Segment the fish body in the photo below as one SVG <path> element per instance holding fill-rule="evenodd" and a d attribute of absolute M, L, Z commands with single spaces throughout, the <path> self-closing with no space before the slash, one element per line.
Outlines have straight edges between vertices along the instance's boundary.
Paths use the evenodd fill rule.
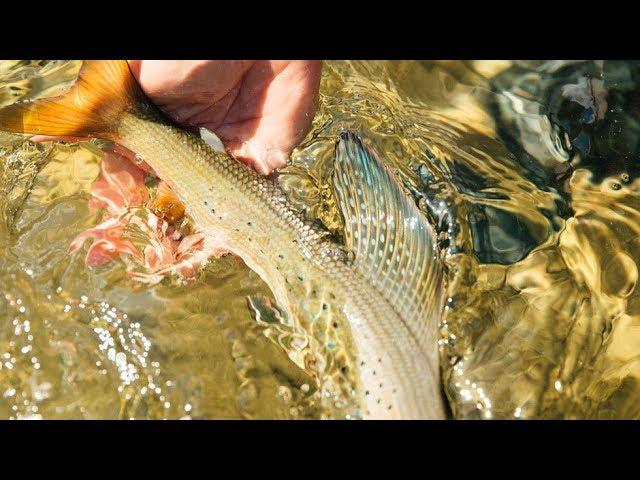
<path fill-rule="evenodd" d="M 278 304 L 308 332 L 327 325 L 321 320 L 328 315 L 341 340 L 352 354 L 343 367 L 355 384 L 355 396 L 362 418 L 445 418 L 440 389 L 436 335 L 438 316 L 442 306 L 442 276 L 433 229 L 374 152 L 352 133 L 343 133 L 336 147 L 334 187 L 345 222 L 345 245 L 334 242 L 323 228 L 308 220 L 290 204 L 275 179 L 263 177 L 225 153 L 214 151 L 204 140 L 171 124 L 144 98 L 124 61 L 91 61 L 84 64 L 75 87 L 63 97 L 7 106 L 0 111 L 0 129 L 36 134 L 90 136 L 109 139 L 139 154 L 168 185 L 186 207 L 186 212 L 205 235 L 214 235 L 224 246 L 237 255 L 269 285 Z M 315 338 L 330 338 L 333 332 L 316 332 Z"/>

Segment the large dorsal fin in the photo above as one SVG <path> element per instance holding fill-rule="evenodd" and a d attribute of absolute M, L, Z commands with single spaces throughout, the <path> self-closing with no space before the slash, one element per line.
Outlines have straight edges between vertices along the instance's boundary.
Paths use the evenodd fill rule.
<path fill-rule="evenodd" d="M 340 208 L 344 219 L 346 247 L 354 252 L 356 266 L 392 305 L 420 341 L 432 342 L 435 328 L 426 328 L 441 306 L 441 271 L 434 230 L 409 196 L 402 189 L 394 174 L 384 165 L 373 151 L 351 132 L 343 132 L 336 147 L 334 185 Z"/>

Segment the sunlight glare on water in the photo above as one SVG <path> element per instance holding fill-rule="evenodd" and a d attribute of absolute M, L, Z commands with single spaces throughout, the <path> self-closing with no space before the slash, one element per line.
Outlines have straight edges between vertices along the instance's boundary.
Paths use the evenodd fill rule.
<path fill-rule="evenodd" d="M 625 62 L 498 62 L 339 61 L 324 64 L 319 110 L 310 131 L 279 178 L 293 202 L 339 235 L 342 225 L 330 184 L 335 140 L 343 129 L 354 130 L 370 140 L 399 175 L 440 234 L 448 297 L 441 320 L 439 346 L 444 387 L 454 418 L 638 418 L 640 330 L 640 298 L 637 291 L 640 223 L 638 163 L 638 64 Z M 91 269 L 84 264 L 87 246 L 71 254 L 68 247 L 77 234 L 100 223 L 102 213 L 88 209 L 90 187 L 100 172 L 101 142 L 33 144 L 23 136 L 0 134 L 0 418 L 335 418 L 343 413 L 322 407 L 313 377 L 288 360 L 309 348 L 303 337 L 283 323 L 255 314 L 262 304 L 246 300 L 271 297 L 267 284 L 231 255 L 212 260 L 191 284 L 183 285 L 169 277 L 152 286 L 128 278 L 123 260 Z M 80 62 L 0 61 L 0 105 L 60 93 L 74 81 Z"/>

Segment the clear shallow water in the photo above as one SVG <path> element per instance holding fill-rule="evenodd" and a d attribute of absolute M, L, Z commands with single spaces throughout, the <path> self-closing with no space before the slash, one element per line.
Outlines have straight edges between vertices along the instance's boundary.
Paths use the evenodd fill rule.
<path fill-rule="evenodd" d="M 295 203 L 336 232 L 341 228 L 330 185 L 335 138 L 342 129 L 353 129 L 368 137 L 402 177 L 432 220 L 439 223 L 450 298 L 442 318 L 440 342 L 443 386 L 455 418 L 624 418 L 640 416 L 637 355 L 640 350 L 637 291 L 638 231 L 640 225 L 637 171 L 637 65 L 617 62 L 328 62 L 324 67 L 319 110 L 311 130 L 280 177 Z M 322 407 L 313 379 L 285 356 L 302 343 L 286 325 L 255 320 L 245 297 L 270 294 L 258 277 L 231 256 L 212 261 L 193 284 L 182 286 L 171 277 L 154 287 L 127 279 L 123 262 L 91 270 L 84 265 L 85 250 L 70 254 L 67 246 L 79 232 L 98 223 L 101 213 L 91 213 L 87 205 L 91 184 L 98 174 L 101 151 L 97 143 L 34 145 L 17 136 L 0 134 L 0 362 L 0 418 L 323 418 L 341 415 Z M 80 65 L 76 62 L 0 62 L 0 103 L 54 94 L 72 82 Z"/>

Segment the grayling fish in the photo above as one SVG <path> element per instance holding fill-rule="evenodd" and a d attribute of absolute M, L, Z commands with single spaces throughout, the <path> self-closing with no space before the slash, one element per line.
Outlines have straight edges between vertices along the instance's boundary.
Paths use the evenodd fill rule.
<path fill-rule="evenodd" d="M 290 205 L 276 181 L 262 177 L 225 153 L 216 152 L 200 138 L 171 124 L 150 104 L 131 75 L 126 61 L 85 61 L 74 88 L 60 97 L 10 105 L 0 110 L 0 129 L 16 132 L 48 135 L 98 137 L 118 143 L 139 154 L 172 188 L 200 230 L 221 239 L 227 248 L 236 254 L 270 286 L 278 304 L 309 331 L 324 315 L 331 315 L 333 327 L 344 330 L 352 359 L 348 363 L 363 418 L 444 418 L 444 410 L 440 390 L 437 342 L 437 324 L 442 305 L 442 273 L 433 229 L 391 173 L 354 133 L 343 133 L 337 143 L 334 175 L 335 191 L 344 220 L 346 245 L 332 242 L 324 229 L 309 221 Z"/>

